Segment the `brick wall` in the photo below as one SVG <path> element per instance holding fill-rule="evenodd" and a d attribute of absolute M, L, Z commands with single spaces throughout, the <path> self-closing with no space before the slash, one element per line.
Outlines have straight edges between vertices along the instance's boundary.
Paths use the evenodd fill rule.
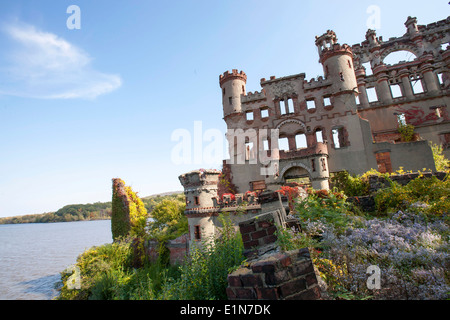
<path fill-rule="evenodd" d="M 250 262 L 245 266 L 228 275 L 228 280 L 227 295 L 229 300 L 313 300 L 320 299 L 320 289 L 318 285 L 312 261 L 310 257 L 308 249 L 303 249 L 286 252 L 279 252 L 272 254 L 263 256 Z"/>
<path fill-rule="evenodd" d="M 280 224 L 277 214 L 267 213 L 255 217 L 251 219 L 239 223 L 240 233 L 241 233 L 244 247 L 244 255 L 248 258 L 253 257 L 258 254 L 258 249 L 265 246 L 275 243 L 277 239 L 277 237 L 275 233 L 277 229 L 276 223 Z"/>
<path fill-rule="evenodd" d="M 276 229 L 283 226 L 281 212 L 277 210 L 254 217 L 239 224 L 244 244 L 244 254 L 248 260 L 236 271 L 228 275 L 227 297 L 231 300 L 287 300 L 294 299 L 313 300 L 320 299 L 320 290 L 308 248 L 285 252 L 281 251 L 276 242 Z"/>
<path fill-rule="evenodd" d="M 168 241 L 165 246 L 170 252 L 170 262 L 172 265 L 175 264 L 182 263 L 189 251 L 189 235 L 185 234 L 173 240 Z M 147 249 L 146 247 L 148 257 L 150 262 L 156 262 L 159 256 L 159 242 L 151 240 L 147 242 Z"/>

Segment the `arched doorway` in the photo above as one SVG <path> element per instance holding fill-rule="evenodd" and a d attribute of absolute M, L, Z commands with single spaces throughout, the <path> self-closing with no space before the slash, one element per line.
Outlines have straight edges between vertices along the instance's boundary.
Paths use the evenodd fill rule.
<path fill-rule="evenodd" d="M 282 183 L 285 185 L 295 185 L 293 184 L 300 186 L 304 189 L 310 188 L 312 187 L 310 173 L 304 168 L 300 166 L 293 166 L 286 170 L 283 174 L 282 179 Z"/>

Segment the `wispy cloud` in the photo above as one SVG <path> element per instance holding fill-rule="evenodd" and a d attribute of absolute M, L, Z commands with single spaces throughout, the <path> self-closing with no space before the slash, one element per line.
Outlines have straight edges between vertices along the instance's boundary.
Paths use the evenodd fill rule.
<path fill-rule="evenodd" d="M 40 31 L 33 26 L 25 24 L 6 25 L 3 30 L 13 41 L 13 45 L 7 53 L 7 65 L 0 66 L 0 73 L 2 80 L 0 84 L 0 94 L 34 98 L 57 99 L 85 98 L 90 99 L 113 91 L 121 86 L 122 81 L 119 75 L 103 73 L 94 69 L 91 62 L 91 57 L 83 50 L 52 33 Z"/>

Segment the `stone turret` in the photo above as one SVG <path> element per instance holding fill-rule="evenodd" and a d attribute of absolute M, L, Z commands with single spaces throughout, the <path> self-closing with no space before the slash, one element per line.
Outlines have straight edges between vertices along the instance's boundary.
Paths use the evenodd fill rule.
<path fill-rule="evenodd" d="M 208 238 L 215 234 L 215 227 L 214 223 L 211 219 L 211 215 L 216 211 L 214 200 L 218 195 L 218 184 L 220 172 L 221 171 L 210 169 L 211 170 L 199 169 L 180 175 L 179 179 L 184 188 L 184 192 L 186 199 L 186 206 L 185 213 L 188 217 L 190 241 L 189 246 L 191 247 L 196 241 Z"/>
<path fill-rule="evenodd" d="M 325 34 L 316 37 L 315 43 L 318 48 L 320 60 L 319 61 L 323 66 L 325 76 L 332 84 L 333 95 L 349 94 L 354 95 L 357 90 L 357 83 L 353 63 L 353 55 L 351 47 L 346 44 L 340 45 L 337 41 L 336 35 L 332 30 L 328 30 Z"/>
<path fill-rule="evenodd" d="M 239 113 L 242 111 L 241 106 L 241 95 L 246 95 L 246 90 L 245 88 L 247 79 L 247 75 L 242 71 L 238 72 L 238 69 L 233 69 L 232 72 L 227 71 L 219 76 L 219 80 L 220 86 L 222 90 L 222 100 L 224 115 L 226 117 L 231 114 L 235 113 Z"/>

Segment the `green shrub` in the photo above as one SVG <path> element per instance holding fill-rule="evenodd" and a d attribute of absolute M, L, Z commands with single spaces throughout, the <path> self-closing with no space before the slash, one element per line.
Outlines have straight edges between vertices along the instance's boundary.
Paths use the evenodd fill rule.
<path fill-rule="evenodd" d="M 369 194 L 369 188 L 368 175 L 358 176 L 352 176 L 346 171 L 336 173 L 331 180 L 333 187 L 337 188 L 340 191 L 344 192 L 345 195 L 349 197 L 358 196 L 364 196 Z"/>
<path fill-rule="evenodd" d="M 227 275 L 244 261 L 243 250 L 243 245 L 240 233 L 236 231 L 230 219 L 224 215 L 219 217 L 223 225 L 219 235 L 190 249 L 190 253 L 188 258 L 180 268 L 180 275 L 179 279 L 171 279 L 164 284 L 160 297 L 164 299 L 189 300 L 222 299 L 226 299 Z"/>
<path fill-rule="evenodd" d="M 349 205 L 346 201 L 346 197 L 343 193 L 333 192 L 328 192 L 325 190 L 320 190 L 315 192 L 311 192 L 306 198 L 298 202 L 296 209 L 296 214 L 302 222 L 311 221 L 321 221 L 325 223 L 334 225 L 339 230 L 344 231 L 349 221 L 349 217 L 350 213 L 349 209 Z"/>
<path fill-rule="evenodd" d="M 433 156 L 435 162 L 436 170 L 439 171 L 447 171 L 447 173 L 450 169 L 450 160 L 446 158 L 444 154 L 443 153 L 443 149 L 441 145 L 435 144 L 434 144 L 430 142 L 429 144 L 432 150 Z"/>
<path fill-rule="evenodd" d="M 69 289 L 66 283 L 71 274 L 62 274 L 63 286 L 60 291 L 59 300 L 133 300 L 148 300 L 157 298 L 167 278 L 178 278 L 179 272 L 177 266 L 167 266 L 162 264 L 158 261 L 154 263 L 150 263 L 146 262 L 141 268 L 132 268 L 134 255 L 133 254 L 132 241 L 128 239 L 125 240 L 121 239 L 113 243 L 98 247 L 94 247 L 84 252 L 77 260 L 76 266 L 80 269 L 81 283 L 81 289 Z"/>
<path fill-rule="evenodd" d="M 375 202 L 378 215 L 384 215 L 401 210 L 415 210 L 419 208 L 421 212 L 429 216 L 442 216 L 450 213 L 450 203 L 448 196 L 450 193 L 450 181 L 448 177 L 442 181 L 433 176 L 430 178 L 425 178 L 419 177 L 411 181 L 407 185 L 402 186 L 395 182 L 391 182 L 390 187 L 377 191 L 375 198 Z"/>

